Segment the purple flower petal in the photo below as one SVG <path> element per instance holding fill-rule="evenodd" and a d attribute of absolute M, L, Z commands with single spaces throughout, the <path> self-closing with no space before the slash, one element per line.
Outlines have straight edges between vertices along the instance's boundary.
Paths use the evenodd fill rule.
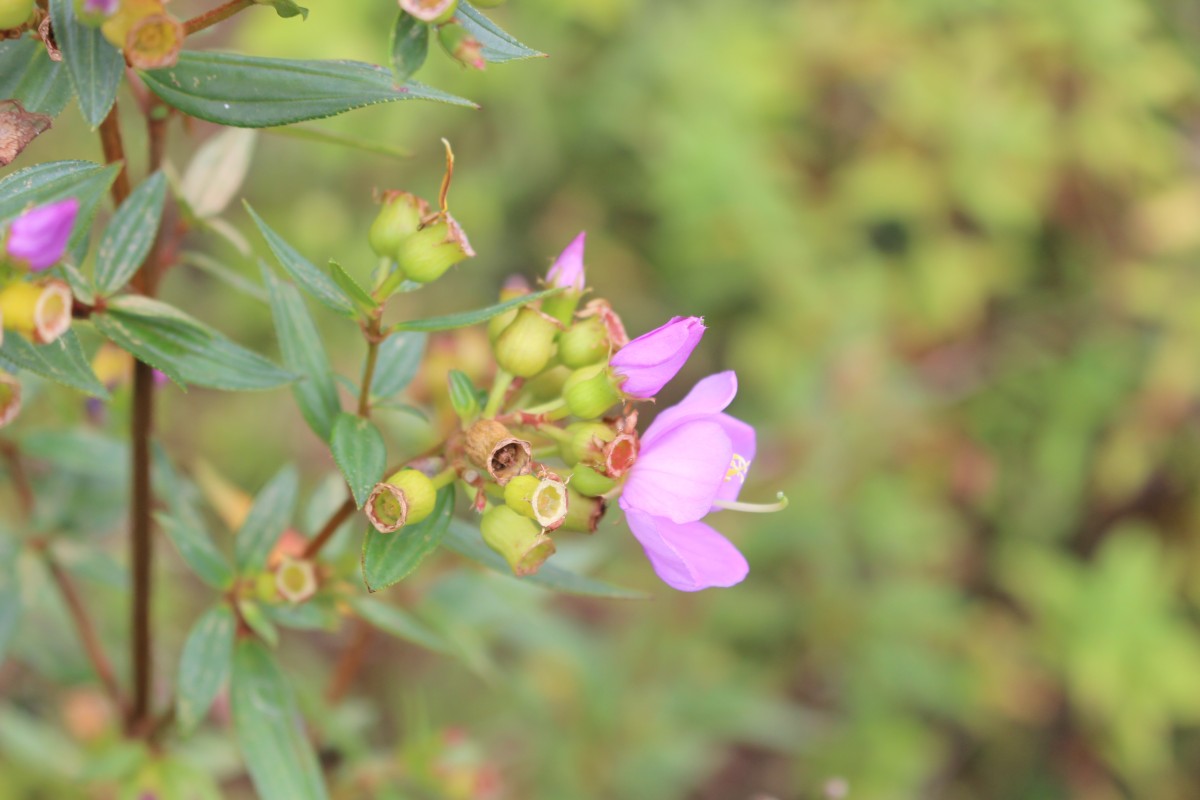
<path fill-rule="evenodd" d="M 35 207 L 15 219 L 11 224 L 5 248 L 10 257 L 27 263 L 32 271 L 41 271 L 57 263 L 63 257 L 79 206 L 75 198 Z"/>
<path fill-rule="evenodd" d="M 677 374 L 699 342 L 705 330 L 702 318 L 696 317 L 674 317 L 668 323 L 633 340 L 614 355 L 610 362 L 616 374 L 622 378 L 621 391 L 629 397 L 644 399 L 652 398 Z"/>
<path fill-rule="evenodd" d="M 99 13 L 107 16 L 115 13 L 119 5 L 120 0 L 84 0 L 82 10 L 86 13 Z"/>
<path fill-rule="evenodd" d="M 667 517 L 676 522 L 685 522 L 699 519 L 709 512 L 725 479 L 733 454 L 733 445 L 720 423 L 708 420 L 695 420 L 677 427 L 657 440 L 652 447 L 644 446 L 630 471 L 620 499 L 621 507 L 627 510 L 632 508 L 657 516 Z"/>
<path fill-rule="evenodd" d="M 642 545 L 657 575 L 670 586 L 681 591 L 695 591 L 715 587 L 729 587 L 742 581 L 748 573 L 749 567 L 744 557 L 726 538 L 705 523 L 697 521 L 678 524 L 667 519 L 627 509 L 626 516 L 631 530 Z"/>
<path fill-rule="evenodd" d="M 756 454 L 756 431 L 751 425 L 725 414 L 720 414 L 713 418 L 723 429 L 733 445 L 733 452 L 722 483 L 716 495 L 716 500 L 733 501 L 737 499 L 751 464 Z"/>
<path fill-rule="evenodd" d="M 678 425 L 693 419 L 708 417 L 719 414 L 732 402 L 737 392 L 737 377 L 734 371 L 725 371 L 705 377 L 697 383 L 684 399 L 677 404 L 660 412 L 648 428 L 642 438 L 643 447 L 652 445 L 654 441 Z"/>
<path fill-rule="evenodd" d="M 581 232 L 562 252 L 548 271 L 546 278 L 547 286 L 554 288 L 564 288 L 579 292 L 584 291 L 586 282 L 584 263 L 584 255 L 586 232 Z"/>

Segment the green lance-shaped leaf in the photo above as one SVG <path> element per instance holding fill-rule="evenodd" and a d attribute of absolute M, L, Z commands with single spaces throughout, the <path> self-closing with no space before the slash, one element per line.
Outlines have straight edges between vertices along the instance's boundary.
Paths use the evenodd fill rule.
<path fill-rule="evenodd" d="M 27 207 L 61 200 L 67 197 L 75 197 L 80 205 L 69 241 L 69 252 L 78 262 L 85 256 L 89 229 L 99 204 L 107 193 L 120 168 L 117 164 L 104 166 L 90 162 L 72 160 L 43 163 L 17 171 L 0 180 L 0 226 L 22 213 Z"/>
<path fill-rule="evenodd" d="M 488 18 L 464 0 L 459 1 L 455 14 L 457 21 L 482 44 L 481 54 L 485 60 L 494 63 L 545 56 L 545 54 L 525 46 L 500 28 Z"/>
<path fill-rule="evenodd" d="M 216 546 L 206 529 L 198 511 L 188 503 L 181 502 L 174 505 L 173 514 L 157 514 L 157 519 L 189 568 L 207 585 L 218 590 L 224 590 L 232 584 L 234 571 L 227 558 Z"/>
<path fill-rule="evenodd" d="M 26 111 L 43 114 L 53 117 L 58 115 L 72 97 L 72 87 L 66 66 L 62 63 L 51 60 L 44 45 L 32 37 L 0 41 L 0 97 L 18 100 Z"/>
<path fill-rule="evenodd" d="M 98 28 L 83 25 L 76 18 L 74 0 L 50 0 L 51 19 L 56 41 L 69 71 L 82 115 L 93 129 L 101 123 L 113 105 L 125 65 L 124 59 L 118 50 L 106 40 Z"/>
<path fill-rule="evenodd" d="M 390 70 L 363 62 L 274 59 L 223 53 L 184 51 L 175 66 L 141 73 L 148 87 L 165 102 L 189 115 L 215 123 L 236 127 L 269 127 L 331 116 L 378 103 L 412 99 L 426 99 L 467 106 L 474 104 L 415 82 L 395 86 Z"/>
<path fill-rule="evenodd" d="M 480 392 L 466 374 L 458 370 L 451 370 L 448 377 L 449 393 L 451 406 L 464 425 L 470 424 L 480 412 L 481 408 Z"/>
<path fill-rule="evenodd" d="M 429 44 L 430 26 L 401 10 L 393 27 L 391 39 L 391 64 L 395 83 L 401 84 L 419 71 L 427 57 Z"/>
<path fill-rule="evenodd" d="M 303 721 L 292 689 L 266 647 L 253 638 L 246 638 L 236 643 L 231 688 L 232 715 L 239 747 L 257 792 L 263 800 L 327 800 L 328 796 L 314 751 L 304 732 Z"/>
<path fill-rule="evenodd" d="M 484 322 L 511 309 L 519 307 L 563 291 L 560 287 L 517 297 L 486 308 L 438 317 L 399 322 L 391 327 L 390 331 L 416 331 L 431 332 L 461 328 Z"/>
<path fill-rule="evenodd" d="M 388 634 L 441 654 L 451 654 L 454 650 L 453 646 L 442 637 L 412 615 L 393 605 L 367 597 L 352 596 L 347 598 L 350 606 L 359 617 L 374 627 Z"/>
<path fill-rule="evenodd" d="M 298 478 L 294 466 L 287 465 L 277 473 L 259 493 L 235 538 L 235 559 L 239 570 L 244 573 L 260 570 L 265 566 L 270 551 L 291 520 L 298 493 Z"/>
<path fill-rule="evenodd" d="M 235 129 L 224 129 L 207 139 L 196 152 L 189 163 L 180 185 L 180 192 L 184 202 L 194 215 L 202 219 L 213 217 L 223 212 L 241 187 L 250 168 L 252 155 L 258 134 L 255 130 Z"/>
<path fill-rule="evenodd" d="M 334 420 L 341 411 L 340 403 L 329 360 L 321 338 L 297 289 L 277 278 L 265 265 L 262 270 L 268 290 L 276 331 L 286 368 L 300 375 L 301 379 L 292 385 L 292 391 L 298 406 L 307 423 L 322 440 L 329 441 Z"/>
<path fill-rule="evenodd" d="M 74 388 L 92 396 L 104 399 L 110 395 L 93 372 L 88 360 L 73 331 L 69 331 L 63 336 L 49 344 L 35 345 L 15 334 L 6 335 L 0 347 L 0 360 L 15 368 L 28 371 L 40 376 Z"/>
<path fill-rule="evenodd" d="M 186 639 L 180 659 L 176 692 L 176 717 L 180 730 L 187 733 L 203 720 L 230 672 L 236 627 L 235 616 L 227 605 L 221 604 L 210 609 L 197 620 Z"/>
<path fill-rule="evenodd" d="M 350 317 L 356 316 L 355 306 L 331 278 L 306 259 L 263 221 L 247 202 L 246 208 L 281 266 L 308 294 L 331 310 Z"/>
<path fill-rule="evenodd" d="M 364 581 L 369 591 L 375 592 L 395 584 L 407 576 L 438 546 L 450 523 L 454 504 L 454 491 L 452 485 L 439 490 L 434 511 L 422 521 L 389 534 L 381 533 L 372 527 L 368 531 L 364 541 L 362 560 Z"/>
<path fill-rule="evenodd" d="M 332 278 L 342 291 L 364 315 L 374 311 L 379 304 L 367 291 L 334 260 L 330 260 L 329 265 Z"/>
<path fill-rule="evenodd" d="M 386 466 L 386 447 L 382 436 L 378 429 L 369 419 L 342 412 L 335 419 L 330 440 L 332 453 L 338 466 L 351 489 L 357 507 L 361 508 L 374 487 L 383 477 L 383 472 Z"/>
<path fill-rule="evenodd" d="M 379 345 L 376 370 L 371 382 L 370 393 L 373 397 L 384 398 L 390 397 L 406 388 L 416 376 L 420 368 L 428 338 L 424 333 L 412 332 L 391 335 Z"/>
<path fill-rule="evenodd" d="M 242 619 L 253 632 L 272 648 L 278 647 L 279 632 L 271 618 L 261 604 L 253 600 L 247 599 L 238 600 L 238 609 Z"/>
<path fill-rule="evenodd" d="M 92 319 L 98 330 L 116 344 L 157 369 L 182 386 L 193 385 L 226 390 L 258 390 L 275 388 L 295 380 L 296 375 L 279 367 L 263 357 L 236 344 L 213 329 L 165 303 L 141 296 L 125 295 L 112 300 L 103 312 L 93 314 Z"/>
<path fill-rule="evenodd" d="M 160 223 L 167 185 L 165 174 L 160 171 L 154 173 L 137 187 L 118 208 L 101 238 L 96 259 L 96 287 L 101 295 L 111 295 L 123 287 L 138 269 L 151 248 Z"/>
<path fill-rule="evenodd" d="M 300 16 L 306 21 L 308 14 L 308 9 L 299 5 L 293 0 L 254 0 L 255 3 L 272 6 L 276 11 L 277 15 L 282 18 L 288 18 Z"/>
<path fill-rule="evenodd" d="M 645 599 L 645 594 L 567 571 L 547 561 L 534 575 L 517 578 L 507 563 L 484 543 L 477 528 L 461 520 L 452 520 L 448 531 L 442 540 L 442 546 L 465 557 L 478 562 L 495 571 L 521 581 L 565 593 L 614 599 Z"/>

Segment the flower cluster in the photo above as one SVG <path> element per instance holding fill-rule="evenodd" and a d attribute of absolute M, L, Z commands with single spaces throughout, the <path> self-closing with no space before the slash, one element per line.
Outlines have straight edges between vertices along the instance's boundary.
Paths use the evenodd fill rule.
<path fill-rule="evenodd" d="M 40 345 L 55 341 L 69 329 L 72 317 L 72 293 L 64 281 L 42 275 L 63 259 L 79 207 L 77 199 L 67 199 L 34 207 L 21 214 L 0 235 L 0 346 L 6 331 L 17 333 Z M 0 371 L 0 427 L 12 420 L 20 409 L 20 386 L 14 379 Z"/>
<path fill-rule="evenodd" d="M 724 413 L 737 391 L 735 373 L 723 372 L 702 379 L 679 405 L 663 410 L 645 431 L 639 434 L 637 403 L 652 400 L 679 372 L 704 335 L 705 325 L 699 317 L 676 317 L 631 341 L 619 316 L 604 299 L 588 298 L 584 260 L 585 236 L 582 232 L 553 263 L 543 281 L 545 292 L 490 319 L 488 333 L 497 374 L 483 409 L 472 394 L 456 407 L 461 423 L 437 461 L 405 467 L 375 487 L 365 509 L 377 531 L 398 534 L 431 514 L 438 486 L 457 479 L 471 487 L 484 541 L 519 575 L 533 574 L 556 551 L 555 539 L 564 532 L 594 533 L 615 499 L 660 579 L 684 592 L 737 584 L 749 569 L 740 551 L 702 519 L 716 508 L 745 506 L 736 501 L 757 448 L 754 428 Z M 383 235 L 402 216 L 408 231 L 428 211 L 408 195 L 389 195 L 371 236 L 376 251 L 393 253 L 404 270 L 403 249 Z M 520 280 L 507 283 L 500 300 L 516 300 L 532 290 Z M 438 234 L 448 246 L 455 236 Z"/>

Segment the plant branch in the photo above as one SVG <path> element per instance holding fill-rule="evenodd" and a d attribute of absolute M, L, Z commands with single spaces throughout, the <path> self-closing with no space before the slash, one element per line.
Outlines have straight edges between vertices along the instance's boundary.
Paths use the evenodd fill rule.
<path fill-rule="evenodd" d="M 190 35 L 208 28 L 254 5 L 254 0 L 229 0 L 221 5 L 188 20 L 183 23 L 185 35 Z"/>
<path fill-rule="evenodd" d="M 66 571 L 43 543 L 40 548 L 43 558 L 58 589 L 63 598 L 78 633 L 85 652 L 104 687 L 117 707 L 121 706 L 121 694 L 112 665 L 103 649 L 100 639 L 87 613 L 86 607 L 75 585 Z"/>
<path fill-rule="evenodd" d="M 352 640 L 340 656 L 325 693 L 325 700 L 332 705 L 338 703 L 344 698 L 365 661 L 367 653 L 374 631 L 368 623 L 361 619 L 356 619 Z"/>
<path fill-rule="evenodd" d="M 119 206 L 128 196 L 131 190 L 128 171 L 118 117 L 118 105 L 115 101 L 106 116 L 101 122 L 99 128 L 102 149 L 106 164 L 113 164 L 120 163 L 121 167 L 111 187 L 111 192 L 115 207 Z"/>
<path fill-rule="evenodd" d="M 356 506 L 353 497 L 348 497 L 329 518 L 318 534 L 309 542 L 302 554 L 303 559 L 313 559 L 333 536 L 344 522 L 355 512 Z"/>
<path fill-rule="evenodd" d="M 370 390 L 377 365 L 379 345 L 382 340 L 379 316 L 371 318 L 368 328 L 365 332 L 368 345 L 368 349 L 359 396 L 357 414 L 364 418 L 370 418 Z"/>
<path fill-rule="evenodd" d="M 0 443 L 0 451 L 8 464 L 11 481 L 15 491 L 22 516 L 27 520 L 31 517 L 34 509 L 35 497 L 19 451 L 15 444 L 6 441 Z"/>

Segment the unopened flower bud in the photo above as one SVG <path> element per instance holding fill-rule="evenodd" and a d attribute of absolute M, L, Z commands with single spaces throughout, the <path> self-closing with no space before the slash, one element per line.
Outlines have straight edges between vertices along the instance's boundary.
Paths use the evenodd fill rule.
<path fill-rule="evenodd" d="M 505 505 L 521 514 L 534 520 L 546 530 L 553 530 L 559 527 L 568 514 L 568 494 L 566 484 L 558 478 L 549 476 L 540 478 L 532 475 L 525 475 L 514 478 L 505 488 Z"/>
<path fill-rule="evenodd" d="M 558 341 L 558 355 L 563 364 L 572 368 L 580 368 L 595 364 L 601 361 L 607 361 L 611 348 L 607 329 L 602 319 L 597 316 L 592 316 L 577 321 L 561 334 Z"/>
<path fill-rule="evenodd" d="M 547 273 L 546 286 L 563 289 L 560 293 L 546 299 L 543 303 L 542 310 L 565 324 L 569 324 L 586 287 L 586 279 L 584 263 L 584 255 L 586 232 L 581 232 L 561 253 Z"/>
<path fill-rule="evenodd" d="M 606 494 L 616 487 L 616 480 L 605 475 L 590 465 L 581 463 L 575 466 L 572 472 L 570 487 L 583 495 L 590 497 L 597 497 Z"/>
<path fill-rule="evenodd" d="M 104 18 L 116 12 L 120 5 L 120 0 L 83 0 L 79 7 L 80 16 L 86 21 L 89 16 L 95 18 Z"/>
<path fill-rule="evenodd" d="M 309 560 L 301 560 L 285 559 L 275 571 L 275 587 L 279 595 L 293 604 L 297 604 L 309 599 L 316 593 L 318 586 L 314 564 Z"/>
<path fill-rule="evenodd" d="M 79 202 L 74 197 L 35 207 L 23 213 L 11 223 L 5 243 L 5 251 L 9 257 L 35 271 L 45 270 L 59 261 L 64 255 L 79 208 Z"/>
<path fill-rule="evenodd" d="M 532 454 L 529 442 L 513 437 L 504 425 L 492 419 L 485 419 L 477 422 L 466 431 L 465 449 L 468 457 L 475 465 L 484 470 L 502 487 L 517 476 L 528 474 L 532 466 Z"/>
<path fill-rule="evenodd" d="M 595 496 L 588 496 L 575 490 L 574 485 L 576 481 L 572 480 L 572 484 L 568 488 L 568 512 L 562 524 L 560 529 L 566 531 L 576 531 L 590 534 L 595 532 L 607 509 L 607 501 L 601 497 Z"/>
<path fill-rule="evenodd" d="M 504 558 L 517 576 L 533 575 L 556 549 L 554 543 L 539 527 L 537 523 L 513 510 L 506 505 L 497 505 L 485 512 L 480 523 L 482 537 L 487 545 Z"/>
<path fill-rule="evenodd" d="M 0 370 L 0 427 L 7 425 L 16 417 L 21 408 L 21 385 L 12 375 Z"/>
<path fill-rule="evenodd" d="M 562 326 L 556 319 L 528 306 L 521 309 L 511 324 L 506 327 L 495 342 L 494 349 L 497 362 L 501 368 L 515 376 L 528 378 L 538 374 L 548 365 L 555 353 L 555 339 Z"/>
<path fill-rule="evenodd" d="M 452 266 L 475 255 L 463 230 L 448 213 L 444 219 L 437 220 L 404 239 L 396 252 L 397 263 L 407 279 L 420 283 L 429 283 L 440 277 Z"/>
<path fill-rule="evenodd" d="M 615 438 L 617 434 L 610 426 L 597 422 L 576 422 L 566 427 L 565 432 L 569 435 L 560 442 L 560 453 L 563 459 L 568 465 L 585 464 L 603 465 L 605 446 Z"/>
<path fill-rule="evenodd" d="M 674 317 L 668 323 L 635 339 L 618 351 L 609 362 L 618 378 L 621 392 L 628 397 L 639 399 L 651 399 L 669 381 L 677 374 L 699 342 L 706 328 L 700 317 Z"/>
<path fill-rule="evenodd" d="M 36 283 L 20 281 L 11 284 L 0 291 L 0 318 L 6 328 L 17 331 L 31 338 L 38 344 L 50 343 L 62 336 L 71 325 L 72 296 L 66 282 L 53 279 Z"/>
<path fill-rule="evenodd" d="M 465 66 L 480 70 L 485 70 L 486 62 L 482 54 L 482 44 L 461 25 L 455 22 L 450 22 L 439 26 L 438 31 L 439 40 L 446 52 L 453 58 Z"/>
<path fill-rule="evenodd" d="M 30 19 L 35 4 L 34 0 L 0 0 L 0 30 L 13 29 L 20 26 Z"/>
<path fill-rule="evenodd" d="M 418 523 L 432 514 L 436 501 L 436 490 L 428 476 L 418 470 L 409 468 L 400 470 L 374 487 L 364 507 L 369 520 L 376 529 L 383 533 L 391 533 L 407 525 Z"/>
<path fill-rule="evenodd" d="M 544 403 L 561 398 L 566 379 L 572 374 L 572 370 L 562 365 L 557 365 L 548 368 L 535 377 L 526 381 L 522 388 L 523 393 L 530 399 L 530 403 Z"/>
<path fill-rule="evenodd" d="M 430 208 L 426 201 L 408 192 L 388 191 L 383 194 L 381 208 L 369 230 L 368 239 L 373 251 L 381 258 L 395 259 L 403 242 L 419 229 L 422 220 L 430 214 Z"/>
<path fill-rule="evenodd" d="M 404 11 L 422 21 L 429 23 L 439 23 L 447 21 L 452 17 L 457 5 L 457 0 L 398 0 L 399 7 Z"/>
<path fill-rule="evenodd" d="M 528 283 L 522 276 L 514 275 L 507 278 L 501 289 L 498 300 L 502 302 L 520 297 L 530 293 L 530 287 Z M 492 318 L 488 322 L 488 331 L 489 341 L 494 344 L 500 335 L 515 319 L 520 310 L 519 308 L 514 308 Z"/>
<path fill-rule="evenodd" d="M 563 393 L 568 408 L 572 414 L 583 419 L 593 419 L 601 417 L 604 413 L 622 399 L 606 364 L 598 364 L 576 370 L 565 382 Z"/>

